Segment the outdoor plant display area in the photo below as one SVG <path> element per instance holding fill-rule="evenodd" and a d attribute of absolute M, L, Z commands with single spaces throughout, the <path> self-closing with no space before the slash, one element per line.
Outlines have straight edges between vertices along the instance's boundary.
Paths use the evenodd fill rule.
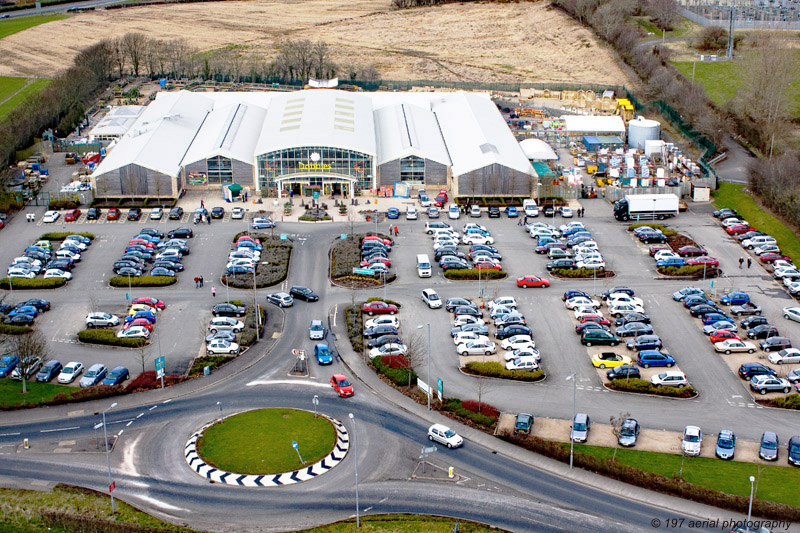
<path fill-rule="evenodd" d="M 388 255 L 391 250 L 391 238 L 382 234 L 368 233 L 347 235 L 346 239 L 339 239 L 335 241 L 330 251 L 330 274 L 331 280 L 338 284 L 351 288 L 368 288 L 380 286 L 386 283 L 390 283 L 396 279 L 396 274 L 388 272 L 391 265 Z"/>
<path fill-rule="evenodd" d="M 255 280 L 257 289 L 272 286 L 282 282 L 287 276 L 292 249 L 292 245 L 286 241 L 282 241 L 277 237 L 266 234 L 242 232 L 234 235 L 232 250 L 240 251 L 245 248 L 251 251 L 255 256 L 253 263 L 255 267 Z M 222 283 L 234 288 L 252 289 L 254 277 L 252 267 L 248 265 L 235 267 L 231 265 L 221 279 Z"/>
<path fill-rule="evenodd" d="M 649 247 L 649 252 L 656 264 L 657 271 L 662 275 L 698 279 L 717 277 L 720 273 L 718 260 L 708 255 L 708 252 L 691 238 L 665 226 L 653 223 L 637 223 L 629 226 L 628 230 L 643 244 Z"/>

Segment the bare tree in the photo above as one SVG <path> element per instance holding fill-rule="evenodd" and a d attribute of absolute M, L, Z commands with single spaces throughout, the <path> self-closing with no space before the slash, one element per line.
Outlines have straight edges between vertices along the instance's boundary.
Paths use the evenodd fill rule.
<path fill-rule="evenodd" d="M 623 424 L 626 419 L 630 418 L 631 414 L 627 412 L 625 413 L 621 413 L 616 416 L 610 416 L 609 421 L 611 425 L 613 434 L 617 440 L 617 444 L 615 444 L 614 453 L 611 460 L 615 459 L 621 429 Z"/>
<path fill-rule="evenodd" d="M 112 54 L 113 56 L 113 60 L 117 68 L 118 78 L 122 78 L 124 74 L 124 71 L 126 59 L 125 48 L 122 41 L 122 38 L 115 38 L 111 43 Z"/>
<path fill-rule="evenodd" d="M 121 43 L 123 52 L 130 62 L 134 77 L 139 77 L 140 66 L 146 57 L 147 53 L 148 38 L 143 33 L 133 32 L 129 32 L 122 37 Z"/>
<path fill-rule="evenodd" d="M 152 354 L 150 349 L 146 347 L 141 347 L 138 354 L 141 362 L 142 370 L 143 374 L 146 370 L 146 363 L 150 358 Z M 204 339 L 206 334 L 204 326 L 203 337 Z"/>
<path fill-rule="evenodd" d="M 677 22 L 680 18 L 678 4 L 676 0 L 649 0 L 646 5 L 646 9 L 652 20 L 662 31 L 672 30 Z"/>
<path fill-rule="evenodd" d="M 428 352 L 427 341 L 418 331 L 406 337 L 405 342 L 407 349 L 407 353 L 406 357 L 407 361 L 408 379 L 408 386 L 411 387 L 411 371 L 415 368 L 421 368 L 426 361 Z"/>
<path fill-rule="evenodd" d="M 75 63 L 88 69 L 92 72 L 99 81 L 104 81 L 110 79 L 114 64 L 115 58 L 114 45 L 112 40 L 105 39 L 81 50 L 75 58 Z"/>
<path fill-rule="evenodd" d="M 482 414 L 482 407 L 483 403 L 482 401 L 484 394 L 491 392 L 494 388 L 494 382 L 483 377 L 477 377 L 473 382 L 473 388 L 476 394 L 478 403 L 478 412 Z"/>
<path fill-rule="evenodd" d="M 6 348 L 5 353 L 16 355 L 18 359 L 17 369 L 22 379 L 22 394 L 27 394 L 27 389 L 26 382 L 27 376 L 36 370 L 49 359 L 49 350 L 44 335 L 37 330 L 30 333 L 19 335 L 11 336 L 5 340 Z"/>
<path fill-rule="evenodd" d="M 709 26 L 702 29 L 694 42 L 693 46 L 699 50 L 708 51 L 715 51 L 725 47 L 728 39 L 728 31 L 718 26 Z"/>

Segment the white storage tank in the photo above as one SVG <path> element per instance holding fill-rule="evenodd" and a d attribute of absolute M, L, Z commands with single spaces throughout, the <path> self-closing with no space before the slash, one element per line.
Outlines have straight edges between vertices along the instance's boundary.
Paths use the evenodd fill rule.
<path fill-rule="evenodd" d="M 629 147 L 641 150 L 645 149 L 645 142 L 649 140 L 658 140 L 660 137 L 660 123 L 656 121 L 648 119 L 639 116 L 628 123 L 628 143 Z"/>

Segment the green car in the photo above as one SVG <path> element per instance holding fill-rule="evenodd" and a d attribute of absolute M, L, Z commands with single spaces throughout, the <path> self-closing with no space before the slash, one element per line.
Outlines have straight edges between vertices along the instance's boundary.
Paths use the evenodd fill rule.
<path fill-rule="evenodd" d="M 533 415 L 526 413 L 519 413 L 516 418 L 514 429 L 514 433 L 519 433 L 530 434 L 534 419 Z"/>
<path fill-rule="evenodd" d="M 582 331 L 581 336 L 581 343 L 586 346 L 599 345 L 606 345 L 615 346 L 619 344 L 620 342 L 619 338 L 615 335 L 608 331 L 600 329 L 590 329 Z"/>

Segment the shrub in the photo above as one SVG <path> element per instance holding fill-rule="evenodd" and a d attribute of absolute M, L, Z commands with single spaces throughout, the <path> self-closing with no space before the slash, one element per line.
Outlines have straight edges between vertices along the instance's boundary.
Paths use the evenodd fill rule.
<path fill-rule="evenodd" d="M 675 230 L 670 229 L 660 224 L 650 223 L 636 223 L 628 226 L 628 231 L 632 231 L 637 228 L 647 226 L 660 231 L 667 237 L 678 234 Z"/>
<path fill-rule="evenodd" d="M 153 389 L 161 387 L 161 380 L 157 376 L 156 371 L 144 371 L 131 381 L 125 388 L 125 392 L 136 392 L 136 391 Z M 168 386 L 179 383 L 186 379 L 182 376 L 173 374 L 164 377 L 164 385 Z"/>
<path fill-rule="evenodd" d="M 361 313 L 361 304 L 358 303 L 351 306 L 347 306 L 345 310 L 346 325 L 350 342 L 354 351 L 360 353 L 364 350 L 363 335 L 363 325 Z"/>
<path fill-rule="evenodd" d="M 206 366 L 209 366 L 211 370 L 218 368 L 234 359 L 233 357 L 222 355 L 209 355 L 205 356 L 199 357 L 194 360 L 191 368 L 189 374 L 190 377 L 202 375 Z"/>
<path fill-rule="evenodd" d="M 86 232 L 50 232 L 42 234 L 39 238 L 39 240 L 47 240 L 56 241 L 63 240 L 67 237 L 71 235 L 79 235 L 88 238 L 92 240 L 96 237 L 94 234 Z"/>
<path fill-rule="evenodd" d="M 480 402 L 473 400 L 464 400 L 460 403 L 463 408 L 473 412 L 495 418 L 498 418 L 500 413 L 497 408 L 485 402 Z"/>
<path fill-rule="evenodd" d="M 582 269 L 573 269 L 555 268 L 550 272 L 554 275 L 567 278 L 586 278 L 590 279 L 595 278 L 603 278 L 612 277 L 615 275 L 613 271 L 603 269 L 603 270 L 580 268 Z"/>
<path fill-rule="evenodd" d="M 544 379 L 544 373 L 541 369 L 533 372 L 521 370 L 507 370 L 501 363 L 495 362 L 468 362 L 464 370 L 470 374 L 491 377 L 533 382 Z"/>
<path fill-rule="evenodd" d="M 49 279 L 37 278 L 30 279 L 22 278 L 4 278 L 0 280 L 0 289 L 8 290 L 11 289 L 13 283 L 13 290 L 20 290 L 53 289 L 61 287 L 65 285 L 67 280 L 60 278 L 47 278 Z"/>
<path fill-rule="evenodd" d="M 127 288 L 129 285 L 129 278 L 131 287 L 160 287 L 172 285 L 177 283 L 177 277 L 163 276 L 144 276 L 127 278 L 127 276 L 115 276 L 110 278 L 109 283 L 112 287 L 121 288 Z"/>
<path fill-rule="evenodd" d="M 261 234 L 250 234 L 253 237 L 259 239 L 262 244 L 261 261 L 256 267 L 256 288 L 263 288 L 275 285 L 285 280 L 288 274 L 289 264 L 293 246 L 275 238 Z M 222 281 L 230 287 L 248 289 L 253 289 L 253 274 L 249 275 L 222 276 Z M 235 236 L 234 241 L 243 235 L 249 234 L 248 232 L 240 232 Z"/>
<path fill-rule="evenodd" d="M 658 267 L 658 272 L 663 275 L 671 276 L 702 277 L 704 274 L 704 265 L 685 265 L 680 267 L 672 266 L 662 267 Z M 715 267 L 705 267 L 705 277 L 708 278 L 717 277 L 720 271 Z"/>
<path fill-rule="evenodd" d="M 17 335 L 26 334 L 32 332 L 33 328 L 30 326 L 18 326 L 14 325 L 0 324 L 0 335 Z"/>
<path fill-rule="evenodd" d="M 790 394 L 784 397 L 779 397 L 763 401 L 765 404 L 780 408 L 797 410 L 800 409 L 800 394 L 793 393 L 795 394 Z"/>
<path fill-rule="evenodd" d="M 457 398 L 449 398 L 442 404 L 442 410 L 450 412 L 456 415 L 467 419 L 480 425 L 487 427 L 493 427 L 498 418 L 475 412 L 464 407 L 461 400 Z"/>
<path fill-rule="evenodd" d="M 51 199 L 48 206 L 48 210 L 63 210 L 74 209 L 79 207 L 79 203 L 75 201 L 71 200 L 61 200 Z"/>
<path fill-rule="evenodd" d="M 391 305 L 395 305 L 399 310 L 402 306 L 399 302 L 389 299 L 385 299 L 378 297 L 371 297 L 366 300 L 366 302 L 382 301 L 386 303 Z"/>
<path fill-rule="evenodd" d="M 414 371 L 407 368 L 392 368 L 384 364 L 380 357 L 376 357 L 371 359 L 373 365 L 378 373 L 382 374 L 391 380 L 396 386 L 402 386 L 415 385 L 417 380 L 417 375 Z"/>
<path fill-rule="evenodd" d="M 337 279 L 346 276 L 352 275 L 353 268 L 360 268 L 361 254 L 359 246 L 359 241 L 364 237 L 361 235 L 348 235 L 347 239 L 343 240 L 337 240 L 331 250 L 330 258 L 331 264 L 330 274 L 332 279 Z"/>
<path fill-rule="evenodd" d="M 85 343 L 105 345 L 134 348 L 144 346 L 148 340 L 141 338 L 117 338 L 116 333 L 112 330 L 96 329 L 88 330 L 83 330 L 78 333 L 78 340 Z"/>
<path fill-rule="evenodd" d="M 507 273 L 501 270 L 487 269 L 449 269 L 444 272 L 444 277 L 453 280 L 478 280 L 480 271 L 480 280 L 492 280 L 503 279 L 507 277 Z"/>
<path fill-rule="evenodd" d="M 627 380 L 613 380 L 606 385 L 613 390 L 642 393 L 649 394 L 681 398 L 692 398 L 697 394 L 693 387 L 689 386 L 683 388 L 667 387 L 657 387 L 645 379 L 632 378 Z"/>

